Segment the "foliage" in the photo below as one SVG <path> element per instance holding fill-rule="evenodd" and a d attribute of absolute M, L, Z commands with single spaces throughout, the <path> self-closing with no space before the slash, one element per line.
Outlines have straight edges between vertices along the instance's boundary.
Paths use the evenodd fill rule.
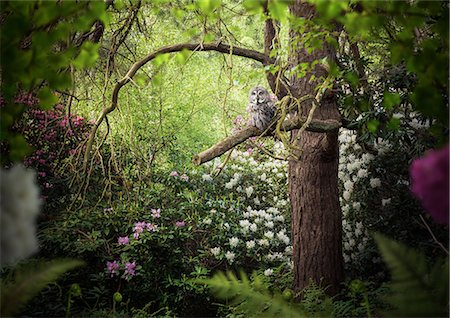
<path fill-rule="evenodd" d="M 1 315 L 6 317 L 19 313 L 22 307 L 42 290 L 46 286 L 68 271 L 85 264 L 77 260 L 65 260 L 61 259 L 44 262 L 32 262 L 22 265 L 10 272 L 6 278 L 2 278 L 1 283 Z"/>
<path fill-rule="evenodd" d="M 278 293 L 271 295 L 264 286 L 263 282 L 263 278 L 257 275 L 253 275 L 253 280 L 250 282 L 247 276 L 244 272 L 240 272 L 240 280 L 238 280 L 234 273 L 230 272 L 225 273 L 219 272 L 209 279 L 200 281 L 210 287 L 215 295 L 219 298 L 229 301 L 231 305 L 236 307 L 235 310 L 246 317 L 273 317 L 277 315 L 284 317 L 306 317 L 296 304 L 284 302 L 282 294 Z"/>
<path fill-rule="evenodd" d="M 389 239 L 380 234 L 376 234 L 375 238 L 381 253 L 384 259 L 391 271 L 392 279 L 392 295 L 389 296 L 389 301 L 394 308 L 386 314 L 390 316 L 416 316 L 427 317 L 446 316 L 448 313 L 448 303 L 449 295 L 448 291 L 449 281 L 449 276 L 448 258 L 445 260 L 437 260 L 432 267 L 427 266 L 426 258 L 424 254 L 414 250 L 402 244 Z"/>
<path fill-rule="evenodd" d="M 69 70 L 72 64 L 76 69 L 91 66 L 97 57 L 97 45 L 90 42 L 73 41 L 74 35 L 89 31 L 94 21 L 99 19 L 106 22 L 105 6 L 103 2 L 93 1 L 87 2 L 7 1 L 1 3 L 2 9 L 2 29 L 9 31 L 1 33 L 1 56 L 2 82 L 1 95 L 4 105 L 1 109 L 1 142 L 7 142 L 8 151 L 2 155 L 2 162 L 22 160 L 25 155 L 29 154 L 30 150 L 22 136 L 9 130 L 14 123 L 20 118 L 26 106 L 21 104 L 19 96 L 23 94 L 35 94 L 39 100 L 39 106 L 43 109 L 49 109 L 58 101 L 58 97 L 54 94 L 54 90 L 63 91 L 71 87 L 72 82 Z"/>

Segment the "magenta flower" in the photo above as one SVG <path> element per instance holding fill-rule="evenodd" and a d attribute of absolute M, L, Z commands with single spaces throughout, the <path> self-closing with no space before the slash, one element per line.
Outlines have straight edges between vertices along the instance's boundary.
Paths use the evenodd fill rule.
<path fill-rule="evenodd" d="M 184 181 L 188 181 L 189 179 L 189 178 L 186 174 L 182 174 L 184 175 L 181 175 L 180 179 Z"/>
<path fill-rule="evenodd" d="M 127 236 L 123 237 L 119 237 L 118 240 L 118 244 L 121 245 L 125 245 L 129 244 L 129 237 Z"/>
<path fill-rule="evenodd" d="M 169 176 L 173 177 L 177 177 L 178 175 L 177 171 L 172 171 Z"/>
<path fill-rule="evenodd" d="M 248 148 L 247 151 L 250 155 L 253 153 L 253 148 Z"/>
<path fill-rule="evenodd" d="M 138 240 L 140 235 L 139 233 L 134 233 L 133 236 L 136 240 Z"/>
<path fill-rule="evenodd" d="M 184 227 L 185 225 L 185 221 L 178 221 L 175 223 L 176 227 Z"/>
<path fill-rule="evenodd" d="M 151 209 L 153 219 L 154 218 L 160 218 L 160 209 Z"/>
<path fill-rule="evenodd" d="M 135 276 L 135 272 L 136 264 L 135 262 L 131 263 L 130 262 L 126 262 L 125 265 L 125 273 L 124 273 L 127 279 L 129 279 L 132 277 L 130 276 Z"/>
<path fill-rule="evenodd" d="M 413 161 L 410 167 L 411 186 L 411 190 L 417 198 L 421 201 L 422 205 L 431 215 L 436 222 L 444 224 L 449 224 L 449 152 L 450 148 L 448 144 L 444 149 L 430 151 L 424 156 Z"/>
<path fill-rule="evenodd" d="M 111 276 L 112 277 L 116 274 L 117 274 L 120 267 L 116 260 L 112 262 L 107 262 L 107 269 Z"/>

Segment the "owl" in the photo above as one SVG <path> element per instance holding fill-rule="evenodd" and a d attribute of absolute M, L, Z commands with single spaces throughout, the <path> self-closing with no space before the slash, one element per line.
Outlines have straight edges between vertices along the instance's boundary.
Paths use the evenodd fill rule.
<path fill-rule="evenodd" d="M 247 110 L 251 116 L 251 124 L 261 130 L 265 130 L 271 122 L 276 112 L 276 108 L 273 97 L 269 93 L 266 89 L 260 86 L 256 86 L 250 90 L 249 97 L 249 104 Z"/>

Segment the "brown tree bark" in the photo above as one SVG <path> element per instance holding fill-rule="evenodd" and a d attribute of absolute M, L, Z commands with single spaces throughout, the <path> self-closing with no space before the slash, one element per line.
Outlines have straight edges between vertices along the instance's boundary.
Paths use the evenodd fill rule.
<path fill-rule="evenodd" d="M 337 130 L 325 133 L 312 132 L 304 131 L 297 143 L 299 160 L 289 160 L 289 189 L 292 212 L 292 230 L 294 273 L 294 290 L 301 291 L 312 282 L 325 287 L 328 294 L 333 295 L 337 293 L 343 280 L 342 239 L 341 211 L 339 202 L 338 183 L 338 133 Z M 310 81 L 312 74 L 317 78 L 328 75 L 326 70 L 323 66 L 317 65 L 306 77 L 291 79 L 291 90 L 293 95 L 298 98 L 307 94 L 316 95 L 314 90 L 319 82 L 316 80 Z M 310 54 L 300 45 L 290 53 L 290 63 L 292 67 L 303 62 L 309 62 L 326 57 L 332 60 L 336 57 L 333 49 L 324 41 L 322 48 L 317 49 Z M 336 101 L 332 94 L 326 94 L 316 111 L 313 118 L 324 120 L 340 120 Z M 293 15 L 310 19 L 315 16 L 314 6 L 299 0 L 290 5 L 290 10 Z M 306 117 L 311 107 L 311 103 L 304 103 L 301 115 Z M 295 142 L 297 131 L 292 131 L 291 140 Z M 301 35 L 291 30 L 291 39 Z"/>

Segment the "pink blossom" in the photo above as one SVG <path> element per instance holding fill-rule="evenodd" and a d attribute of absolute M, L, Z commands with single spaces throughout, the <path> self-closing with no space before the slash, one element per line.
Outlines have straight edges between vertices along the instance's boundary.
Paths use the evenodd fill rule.
<path fill-rule="evenodd" d="M 189 179 L 189 178 L 186 174 L 182 174 L 184 175 L 181 175 L 180 179 L 184 181 L 188 181 Z"/>
<path fill-rule="evenodd" d="M 44 172 L 38 172 L 38 176 L 41 177 L 45 177 L 46 175 L 46 173 Z"/>
<path fill-rule="evenodd" d="M 148 231 L 153 232 L 155 232 L 157 228 L 157 225 L 151 223 L 147 223 L 146 226 Z"/>
<path fill-rule="evenodd" d="M 118 240 L 118 244 L 121 245 L 125 245 L 129 244 L 129 237 L 127 236 L 123 237 L 119 237 Z"/>
<path fill-rule="evenodd" d="M 138 240 L 140 236 L 140 234 L 136 232 L 133 234 L 134 239 Z"/>
<path fill-rule="evenodd" d="M 136 224 L 135 222 L 134 232 L 139 234 L 143 232 L 147 225 L 147 223 L 145 222 L 137 222 Z"/>
<path fill-rule="evenodd" d="M 130 280 L 131 276 L 135 276 L 135 272 L 136 264 L 135 262 L 131 263 L 130 262 L 126 262 L 125 265 L 125 275 L 128 280 L 129 278 Z"/>
<path fill-rule="evenodd" d="M 154 218 L 160 218 L 161 214 L 160 216 L 160 209 L 151 209 L 153 219 Z"/>
<path fill-rule="evenodd" d="M 177 177 L 178 175 L 177 171 L 172 171 L 169 176 L 173 177 Z"/>
<path fill-rule="evenodd" d="M 185 225 L 185 221 L 178 221 L 175 223 L 176 227 L 184 227 Z"/>
<path fill-rule="evenodd" d="M 444 224 L 449 224 L 449 152 L 450 148 L 448 144 L 444 149 L 430 151 L 424 156 L 413 161 L 410 167 L 411 186 L 411 190 L 414 194 L 421 202 L 423 206 L 431 215 L 436 222 Z"/>
<path fill-rule="evenodd" d="M 247 151 L 250 155 L 251 154 L 253 153 L 253 148 L 248 148 Z"/>
<path fill-rule="evenodd" d="M 75 155 L 77 152 L 77 150 L 75 149 L 70 149 L 69 152 L 70 155 Z"/>
<path fill-rule="evenodd" d="M 113 277 L 115 273 L 116 274 L 117 274 L 120 267 L 116 260 L 112 262 L 107 262 L 107 271 L 111 273 L 111 277 Z"/>

